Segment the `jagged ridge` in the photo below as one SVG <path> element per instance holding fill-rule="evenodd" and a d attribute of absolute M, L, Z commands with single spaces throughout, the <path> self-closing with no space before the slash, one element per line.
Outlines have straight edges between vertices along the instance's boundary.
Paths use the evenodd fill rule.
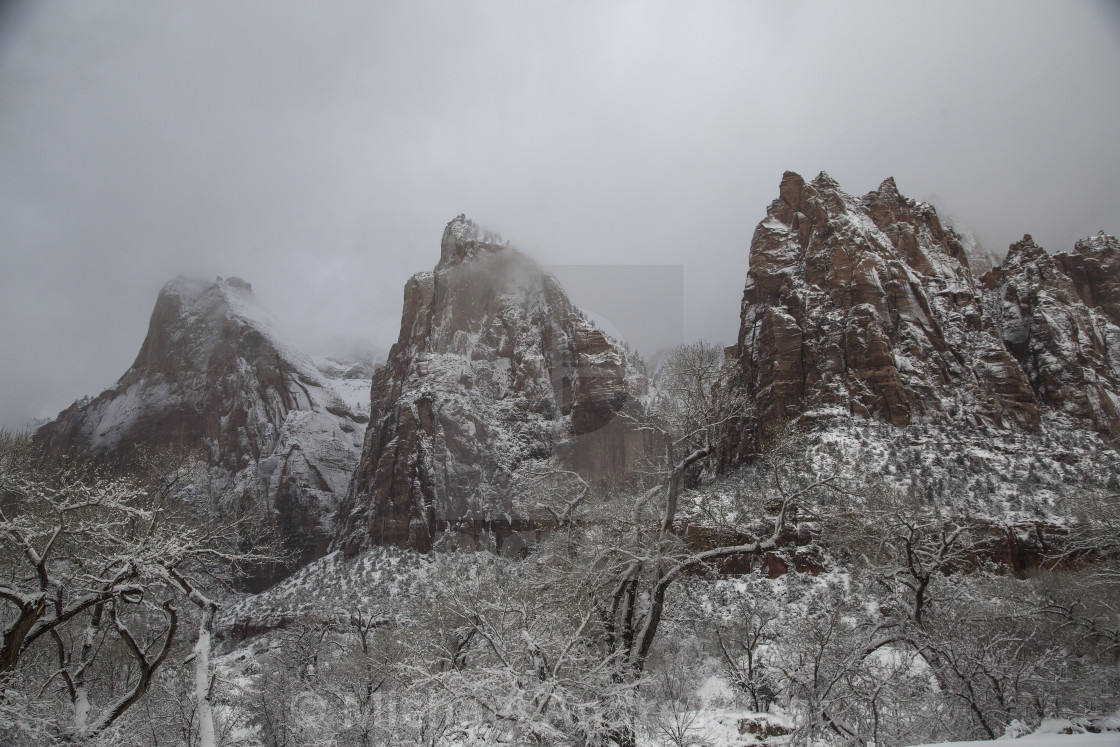
<path fill-rule="evenodd" d="M 1101 235 L 1078 243 L 1074 254 L 1050 255 L 1028 235 L 1012 245 L 1003 264 L 984 275 L 986 308 L 994 320 L 1007 347 L 1017 359 L 1042 405 L 1099 431 L 1113 434 L 1120 433 L 1120 329 L 1116 324 L 1116 294 L 1120 253 L 1115 239 Z M 1099 298 L 1105 304 L 1100 308 L 1091 308 Z M 1081 282 L 1074 282 L 1070 275 L 1076 275 Z"/>
<path fill-rule="evenodd" d="M 1003 269 L 992 270 L 982 284 L 969 267 L 968 246 L 953 229 L 945 227 L 932 206 L 903 197 L 892 178 L 861 198 L 852 197 L 824 172 L 808 184 L 797 173 L 785 172 L 776 199 L 754 233 L 742 308 L 739 341 L 731 353 L 738 359 L 741 385 L 757 405 L 757 415 L 729 448 L 727 458 L 732 463 L 755 453 L 789 421 L 855 415 L 896 425 L 949 423 L 1030 430 L 1041 428 L 1040 407 L 1058 407 L 1095 429 L 1116 432 L 1114 327 L 1105 310 L 1115 313 L 1120 295 L 1116 240 L 1102 235 L 1080 242 L 1074 254 L 1051 259 L 1043 252 L 1022 261 L 1023 248 L 1013 248 Z M 1035 296 L 1040 283 L 1050 290 L 1039 314 L 1050 321 L 1057 312 L 1064 332 L 1042 335 L 1041 321 L 1027 333 L 1015 320 L 1030 317 L 1032 308 L 996 304 L 991 294 Z M 1026 278 L 1022 268 L 1045 257 L 1049 271 Z M 1060 374 L 1027 362 L 1025 350 L 1035 362 L 1049 354 Z M 1079 391 L 1055 397 L 1055 376 Z M 1057 279 L 1061 265 L 1082 278 L 1079 284 Z M 1068 345 L 1069 337 L 1089 343 Z M 1099 312 L 1085 304 L 1102 304 Z"/>

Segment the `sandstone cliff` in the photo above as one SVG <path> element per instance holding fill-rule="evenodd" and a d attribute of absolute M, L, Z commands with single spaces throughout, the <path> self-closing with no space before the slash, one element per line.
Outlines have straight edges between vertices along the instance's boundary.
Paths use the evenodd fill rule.
<path fill-rule="evenodd" d="M 334 531 L 333 518 L 358 460 L 366 416 L 350 408 L 308 358 L 276 331 L 267 312 L 257 302 L 248 283 L 232 277 L 212 283 L 179 277 L 161 290 L 151 317 L 148 334 L 134 363 L 113 387 L 93 399 L 80 400 L 38 431 L 36 437 L 49 453 L 75 447 L 106 457 L 126 456 L 134 447 L 182 444 L 202 450 L 211 467 L 212 496 L 228 509 L 252 505 L 270 514 L 293 557 L 292 562 L 265 572 L 250 585 L 263 586 L 325 552 Z"/>
<path fill-rule="evenodd" d="M 790 420 L 813 414 L 850 414 L 898 425 L 947 421 L 1038 429 L 1039 411 L 1029 381 L 983 311 L 980 289 L 969 267 L 967 248 L 956 233 L 943 225 L 933 207 L 902 197 L 892 178 L 860 199 L 847 194 L 825 173 L 808 183 L 789 171 L 782 178 L 779 197 L 767 208 L 767 216 L 756 228 L 750 249 L 750 266 L 743 299 L 739 341 L 733 352 L 739 363 L 742 384 L 757 406 L 757 430 L 747 433 L 733 449 L 746 454 Z"/>
<path fill-rule="evenodd" d="M 373 382 L 371 417 L 360 464 L 341 514 L 340 547 L 349 555 L 369 545 L 394 545 L 426 551 L 439 543 L 479 545 L 514 553 L 551 516 L 545 507 L 517 503 L 518 487 L 556 458 L 591 481 L 605 481 L 626 473 L 644 442 L 627 415 L 635 413 L 648 388 L 641 361 L 588 322 L 571 304 L 557 281 L 524 255 L 460 216 L 447 225 L 441 241 L 441 257 L 433 272 L 419 273 L 406 283 L 400 336 Z"/>
<path fill-rule="evenodd" d="M 1114 324 L 1120 326 L 1120 240 L 1102 232 L 1077 242 L 1072 253 L 1057 253 L 1054 258 L 1057 265 L 1071 280 L 1078 296 L 1085 305 L 1101 312 Z"/>
<path fill-rule="evenodd" d="M 995 319 L 1003 340 L 1019 362 L 1044 408 L 1105 433 L 1120 434 L 1120 335 L 1116 315 L 1120 307 L 1120 252 L 1114 238 L 1101 235 L 1077 243 L 1074 253 L 1050 255 L 1028 236 L 1012 245 L 1003 264 L 984 275 L 989 314 Z"/>

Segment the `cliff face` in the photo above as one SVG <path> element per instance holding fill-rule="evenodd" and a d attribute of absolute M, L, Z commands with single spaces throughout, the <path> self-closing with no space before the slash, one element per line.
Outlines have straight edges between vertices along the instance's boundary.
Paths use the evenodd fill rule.
<path fill-rule="evenodd" d="M 307 357 L 276 332 L 270 318 L 256 300 L 248 283 L 235 278 L 213 282 L 179 278 L 162 288 L 152 314 L 148 334 L 134 363 L 115 385 L 92 400 L 78 401 L 35 435 L 48 453 L 76 447 L 106 457 L 125 456 L 135 447 L 181 444 L 202 450 L 211 466 L 212 496 L 226 507 L 256 505 L 271 513 L 294 560 L 251 581 L 255 587 L 266 585 L 302 564 L 324 554 L 334 531 L 333 518 L 358 460 L 366 416 L 352 410 Z"/>
<path fill-rule="evenodd" d="M 983 312 L 980 289 L 969 268 L 967 253 L 960 237 L 941 223 L 933 207 L 900 196 L 892 178 L 860 199 L 847 194 L 825 173 L 808 183 L 788 171 L 764 220 L 756 227 L 751 246 L 750 267 L 743 300 L 737 355 L 743 385 L 757 406 L 758 432 L 745 436 L 745 443 L 771 437 L 785 422 L 809 413 L 844 413 L 881 420 L 894 425 L 955 420 L 1032 429 L 1039 427 L 1039 412 L 1029 382 Z"/>
<path fill-rule="evenodd" d="M 1079 242 L 1072 253 L 1050 256 L 1028 238 L 1012 246 L 1004 263 L 978 279 L 969 266 L 970 248 L 958 233 L 944 226 L 932 206 L 902 197 L 892 178 L 860 199 L 847 194 L 824 173 L 809 183 L 788 171 L 752 240 L 738 344 L 730 351 L 738 362 L 739 382 L 756 405 L 756 418 L 743 429 L 724 457 L 733 463 L 761 447 L 787 422 L 850 414 L 899 426 L 917 424 L 1038 430 L 1045 415 L 1067 416 L 1069 426 L 1117 433 L 1120 408 L 1117 365 L 1120 306 L 1120 243 L 1102 233 Z"/>
<path fill-rule="evenodd" d="M 529 480 L 556 455 L 590 481 L 607 481 L 626 473 L 645 440 L 623 415 L 637 411 L 648 387 L 640 361 L 584 319 L 555 280 L 526 257 L 460 216 L 447 225 L 441 244 L 441 258 L 434 271 L 417 274 L 406 284 L 400 336 L 373 382 L 371 420 L 358 470 L 341 514 L 340 546 L 349 554 L 369 545 L 387 544 L 427 551 L 440 542 L 515 551 L 524 536 L 550 517 L 546 507 L 516 504 L 518 481 Z"/>
<path fill-rule="evenodd" d="M 1077 242 L 1072 252 L 1053 255 L 1058 268 L 1069 277 L 1080 300 L 1087 306 L 1095 309 L 1106 316 L 1112 324 L 1120 326 L 1120 240 L 1102 232 Z"/>
<path fill-rule="evenodd" d="M 1044 408 L 1105 433 L 1120 434 L 1120 328 L 1116 327 L 1120 278 L 1120 254 L 1115 238 L 1100 235 L 1077 243 L 1074 253 L 1051 256 L 1028 236 L 1012 245 L 1004 263 L 984 276 L 988 308 L 1007 347 L 1017 358 Z"/>

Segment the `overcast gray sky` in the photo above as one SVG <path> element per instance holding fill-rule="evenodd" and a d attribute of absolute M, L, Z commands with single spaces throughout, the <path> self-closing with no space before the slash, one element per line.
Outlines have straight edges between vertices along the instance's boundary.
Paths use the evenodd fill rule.
<path fill-rule="evenodd" d="M 1100 229 L 1120 233 L 1120 15 L 1114 2 L 571 2 L 369 2 L 44 0 L 0 4 L 0 425 L 18 426 L 109 386 L 133 361 L 160 285 L 179 273 L 244 277 L 295 340 L 311 348 L 327 337 L 367 338 L 387 348 L 398 332 L 403 283 L 410 274 L 436 264 L 443 224 L 462 211 L 548 264 L 683 265 L 685 338 L 734 339 L 751 235 L 786 168 L 810 177 L 825 169 L 851 193 L 865 193 L 891 174 L 908 196 L 934 200 L 997 252 L 1026 232 L 1054 251 Z"/>

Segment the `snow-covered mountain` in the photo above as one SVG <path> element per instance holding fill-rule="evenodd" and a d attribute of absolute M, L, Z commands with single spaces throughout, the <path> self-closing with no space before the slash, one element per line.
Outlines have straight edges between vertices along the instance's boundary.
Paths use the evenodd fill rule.
<path fill-rule="evenodd" d="M 527 257 L 461 216 L 448 223 L 442 238 L 440 259 L 433 271 L 416 274 L 405 285 L 401 332 L 386 365 L 373 379 L 371 419 L 360 465 L 341 514 L 340 546 L 348 556 L 369 545 L 390 544 L 424 551 L 441 542 L 516 551 L 558 506 L 517 503 L 529 483 L 548 470 L 553 456 L 591 482 L 624 478 L 647 438 L 632 425 L 649 387 L 639 358 L 593 325 L 570 302 L 558 282 Z"/>
<path fill-rule="evenodd" d="M 295 556 L 292 564 L 259 574 L 247 593 L 216 587 L 189 659 L 196 664 L 193 695 L 173 670 L 142 718 L 214 700 L 246 743 L 318 743 L 324 733 L 362 742 L 478 744 L 505 742 L 655 744 L 797 742 L 912 744 L 925 740 L 1024 733 L 1048 715 L 1065 717 L 1061 731 L 1112 729 L 1114 720 L 1096 718 L 1115 703 L 1115 529 L 1120 399 L 1120 243 L 1103 233 L 1052 256 L 1024 237 L 995 268 L 930 206 L 902 197 L 891 179 L 859 199 L 822 174 L 809 183 L 788 172 L 753 239 L 737 344 L 726 351 L 702 344 L 672 351 L 660 378 L 651 383 L 638 357 L 575 309 L 553 276 L 461 215 L 445 227 L 438 264 L 406 283 L 400 335 L 390 354 L 311 358 L 284 340 L 243 280 L 175 280 L 163 288 L 138 358 L 112 389 L 70 407 L 35 435 L 48 454 L 76 448 L 124 460 L 142 447 L 181 444 L 205 451 L 213 498 L 233 513 L 252 505 L 270 517 Z M 94 640 L 99 610 L 64 629 L 68 640 Z M 162 582 L 150 599 L 186 591 Z M 501 553 L 430 552 L 461 547 Z"/>
<path fill-rule="evenodd" d="M 1100 235 L 1077 243 L 1075 253 L 1051 256 L 1028 236 L 1013 244 L 1003 264 L 984 275 L 986 308 L 996 321 L 1003 341 L 1020 363 L 1041 405 L 1098 431 L 1114 435 L 1120 433 L 1120 319 L 1115 291 L 1120 281 L 1120 249 L 1115 238 Z"/>
<path fill-rule="evenodd" d="M 1116 301 L 1117 240 L 1102 235 L 1079 243 L 1076 253 L 1052 258 L 1028 240 L 1014 245 L 1003 265 L 978 278 L 970 266 L 968 242 L 942 222 L 932 206 L 901 196 L 892 178 L 862 198 L 849 195 L 825 173 L 808 182 L 788 171 L 752 240 L 738 344 L 733 348 L 742 386 L 756 405 L 757 415 L 728 449 L 731 464 L 756 452 L 788 422 L 840 418 L 871 419 L 897 426 L 924 424 L 1037 431 L 1045 414 L 1061 412 L 1071 417 L 1064 425 L 1115 434 L 1120 330 L 1106 312 Z M 1076 284 L 1059 270 L 1063 265 L 1083 279 Z"/>
<path fill-rule="evenodd" d="M 310 358 L 285 339 L 244 281 L 175 279 L 161 290 L 141 353 L 115 386 L 93 399 L 80 400 L 38 431 L 37 439 L 49 453 L 79 447 L 108 457 L 126 455 L 138 445 L 185 444 L 205 450 L 213 493 L 229 506 L 254 505 L 269 512 L 296 560 L 258 580 L 261 587 L 335 548 L 346 558 L 377 544 L 416 549 L 465 546 L 518 552 L 557 517 L 574 494 L 569 471 L 591 484 L 624 483 L 652 445 L 650 431 L 638 427 L 652 387 L 638 356 L 600 330 L 573 306 L 556 280 L 520 252 L 460 215 L 445 227 L 435 270 L 416 274 L 405 286 L 400 336 L 385 361 Z M 849 196 L 825 173 L 808 183 L 789 171 L 752 240 L 738 343 L 728 351 L 754 412 L 730 430 L 717 473 L 753 460 L 788 422 L 816 428 L 822 439 L 868 455 L 893 482 L 930 494 L 952 489 L 958 503 L 988 516 L 1007 510 L 1040 521 L 1056 499 L 1055 486 L 1080 474 L 1107 474 L 1112 452 L 1093 432 L 1115 436 L 1120 427 L 1120 243 L 1103 234 L 1081 241 L 1071 253 L 1049 255 L 1028 239 L 1014 245 L 1002 265 L 976 277 L 972 243 L 942 222 L 933 207 L 902 197 L 892 178 L 864 197 Z M 1007 472 L 1046 476 L 1046 491 L 1008 489 Z M 905 444 L 941 443 L 944 460 L 931 462 Z M 1001 441 L 1016 445 L 1007 459 L 985 446 Z M 1041 451 L 1055 450 L 1046 469 L 1032 467 Z M 972 464 L 965 475 L 951 465 Z"/>
<path fill-rule="evenodd" d="M 333 534 L 338 502 L 345 494 L 358 461 L 367 415 L 347 402 L 324 373 L 277 330 L 271 316 L 256 299 L 249 284 L 236 278 L 207 281 L 178 277 L 160 291 L 150 321 L 148 334 L 135 361 L 115 385 L 95 398 L 78 401 L 35 434 L 46 450 L 56 452 L 76 447 L 107 457 L 126 456 L 138 446 L 181 444 L 202 450 L 211 468 L 211 492 L 228 507 L 253 505 L 270 513 L 288 548 L 296 554 L 292 563 L 256 580 L 262 585 L 325 553 Z"/>

